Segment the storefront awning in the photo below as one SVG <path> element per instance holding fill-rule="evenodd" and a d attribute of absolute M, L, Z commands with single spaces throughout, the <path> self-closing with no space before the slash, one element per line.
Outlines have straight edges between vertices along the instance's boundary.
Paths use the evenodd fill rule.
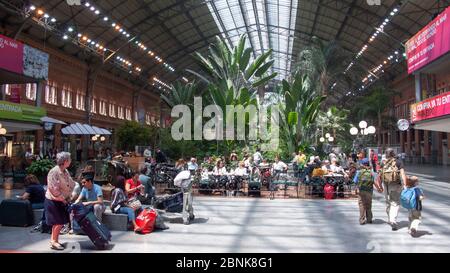
<path fill-rule="evenodd" d="M 11 133 L 28 131 L 32 131 L 42 129 L 42 126 L 38 124 L 32 123 L 23 122 L 15 121 L 9 121 L 1 120 L 2 127 L 6 129 L 8 134 Z"/>
<path fill-rule="evenodd" d="M 41 118 L 41 122 L 46 123 L 44 122 L 58 124 L 66 125 L 67 123 L 64 122 L 47 116 Z"/>
<path fill-rule="evenodd" d="M 110 134 L 112 133 L 105 129 L 94 126 L 88 125 L 89 124 L 74 123 L 76 124 L 71 124 L 61 130 L 63 134 L 68 135 L 112 135 Z"/>

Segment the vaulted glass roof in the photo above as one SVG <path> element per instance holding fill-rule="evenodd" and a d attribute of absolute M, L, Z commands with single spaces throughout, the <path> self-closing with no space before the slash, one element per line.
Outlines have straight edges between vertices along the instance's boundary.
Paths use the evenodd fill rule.
<path fill-rule="evenodd" d="M 295 27 L 297 15 L 297 9 L 298 1 L 290 0 L 216 0 L 207 2 L 208 7 L 223 37 L 227 40 L 230 45 L 237 45 L 240 35 L 244 34 L 248 34 L 247 46 L 251 46 L 254 50 L 254 57 L 266 52 L 270 48 L 274 49 L 272 57 L 275 61 L 272 71 L 278 73 L 277 79 L 283 79 L 289 74 L 292 57 L 292 52 L 293 48 Z"/>

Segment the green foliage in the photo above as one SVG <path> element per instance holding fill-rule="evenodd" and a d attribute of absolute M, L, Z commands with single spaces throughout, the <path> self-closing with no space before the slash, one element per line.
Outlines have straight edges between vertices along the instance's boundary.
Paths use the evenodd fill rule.
<path fill-rule="evenodd" d="M 178 81 L 173 84 L 171 89 L 167 95 L 165 94 L 161 94 L 161 98 L 171 107 L 173 107 L 177 105 L 186 105 L 190 107 L 193 107 L 194 97 L 197 87 L 195 83 L 192 83 L 184 84 Z"/>
<path fill-rule="evenodd" d="M 26 169 L 27 173 L 37 175 L 35 176 L 40 176 L 47 175 L 50 170 L 55 166 L 55 164 L 52 160 L 46 159 L 41 159 L 43 160 L 39 160 L 33 161 L 31 165 Z"/>
<path fill-rule="evenodd" d="M 319 94 L 315 85 L 311 81 L 308 75 L 297 74 L 295 74 L 290 82 L 283 80 L 281 85 L 278 89 L 280 99 L 279 104 L 282 114 L 280 121 L 280 133 L 282 139 L 286 144 L 289 154 L 296 152 L 301 142 L 305 141 L 304 136 L 315 120 L 319 111 L 320 106 L 326 97 Z"/>
<path fill-rule="evenodd" d="M 151 127 L 145 126 L 135 121 L 127 121 L 121 125 L 116 131 L 117 143 L 119 149 L 128 150 L 134 150 L 135 146 L 137 145 L 146 146 L 155 144 L 155 139 L 157 135 L 157 130 L 155 127 Z"/>

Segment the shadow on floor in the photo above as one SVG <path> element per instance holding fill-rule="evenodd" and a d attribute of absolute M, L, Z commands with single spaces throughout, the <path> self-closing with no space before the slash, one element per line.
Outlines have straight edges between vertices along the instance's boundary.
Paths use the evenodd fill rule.
<path fill-rule="evenodd" d="M 192 220 L 190 224 L 198 224 L 207 223 L 209 220 L 209 218 L 196 218 Z"/>
<path fill-rule="evenodd" d="M 410 222 L 408 221 L 401 221 L 399 222 L 398 223 L 398 228 L 399 230 L 405 228 L 409 228 L 409 226 Z"/>
<path fill-rule="evenodd" d="M 383 224 L 387 224 L 388 223 L 384 220 L 380 219 L 374 219 L 372 222 L 372 224 L 379 225 Z"/>
<path fill-rule="evenodd" d="M 433 235 L 433 234 L 427 231 L 423 231 L 419 230 L 420 231 L 417 231 L 415 235 L 411 237 L 415 238 L 419 238 L 426 235 Z"/>

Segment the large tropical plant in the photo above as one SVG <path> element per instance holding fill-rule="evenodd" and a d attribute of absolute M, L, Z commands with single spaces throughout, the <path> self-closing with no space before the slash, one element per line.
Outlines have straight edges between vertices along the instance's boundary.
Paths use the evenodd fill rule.
<path fill-rule="evenodd" d="M 299 147 L 301 143 L 307 141 L 304 137 L 306 132 L 311 126 L 315 120 L 319 112 L 320 105 L 324 101 L 326 97 L 318 94 L 316 87 L 307 74 L 295 73 L 290 83 L 283 79 L 281 88 L 279 88 L 280 96 L 281 101 L 279 103 L 282 110 L 283 114 L 280 120 L 281 135 L 286 143 L 290 153 L 294 152 Z"/>
<path fill-rule="evenodd" d="M 184 84 L 178 81 L 177 80 L 171 87 L 167 94 L 161 94 L 161 99 L 165 102 L 171 107 L 173 107 L 177 105 L 186 105 L 190 107 L 193 105 L 195 92 L 197 87 L 195 83 L 190 83 Z"/>
<path fill-rule="evenodd" d="M 397 96 L 401 96 L 401 93 L 391 89 L 386 88 L 382 86 L 376 86 L 369 95 L 364 97 L 359 101 L 355 107 L 356 116 L 357 116 L 359 120 L 363 119 L 370 120 L 377 120 L 377 132 L 378 146 L 381 142 L 381 129 L 387 129 L 389 122 L 387 121 L 392 121 L 393 116 L 388 110 L 392 104 L 395 97 Z"/>
<path fill-rule="evenodd" d="M 239 40 L 237 45 L 232 48 L 220 37 L 216 37 L 216 42 L 210 46 L 206 57 L 196 51 L 195 56 L 202 73 L 198 73 L 188 69 L 188 71 L 198 77 L 207 84 L 213 101 L 220 105 L 221 100 L 240 100 L 242 92 L 252 95 L 257 91 L 259 87 L 263 87 L 272 79 L 276 77 L 277 73 L 269 73 L 270 69 L 275 60 L 269 60 L 273 50 L 269 50 L 251 61 L 251 57 L 253 50 L 251 47 L 245 47 L 246 43 L 246 36 L 242 35 Z"/>
<path fill-rule="evenodd" d="M 355 75 L 353 74 L 362 74 L 356 70 L 350 70 L 346 72 L 346 69 L 353 60 L 353 55 L 341 47 L 338 41 L 334 40 L 325 42 L 316 37 L 313 37 L 311 45 L 307 47 L 299 53 L 299 60 L 295 66 L 293 72 L 308 75 L 310 79 L 318 83 L 319 91 L 323 94 L 328 94 L 334 83 L 339 83 L 350 86 Z"/>
<path fill-rule="evenodd" d="M 338 133 L 344 131 L 347 127 L 348 122 L 347 121 L 348 115 L 350 111 L 345 109 L 340 109 L 335 106 L 331 106 L 327 111 L 320 111 L 317 116 L 316 123 L 317 128 L 324 130 L 331 130 L 335 139 Z"/>

